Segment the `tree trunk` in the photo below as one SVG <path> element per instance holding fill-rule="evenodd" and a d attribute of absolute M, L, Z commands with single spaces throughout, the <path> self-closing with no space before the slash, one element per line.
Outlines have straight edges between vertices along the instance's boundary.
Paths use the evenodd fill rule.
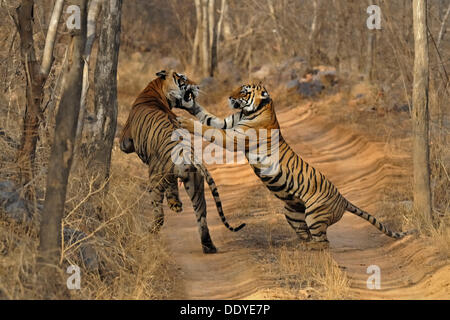
<path fill-rule="evenodd" d="M 84 52 L 84 56 L 85 62 L 83 72 L 83 78 L 81 98 L 80 105 L 80 109 L 77 127 L 76 136 L 76 148 L 75 154 L 77 154 L 80 146 L 82 142 L 82 134 L 84 126 L 84 122 L 87 100 L 87 96 L 89 88 L 89 65 L 92 49 L 96 36 L 96 26 L 99 13 L 103 4 L 104 0 L 91 0 L 88 11 L 87 20 L 87 25 L 86 40 Z"/>
<path fill-rule="evenodd" d="M 209 46 L 211 49 L 213 42 L 214 33 L 215 19 L 215 0 L 208 0 L 208 30 L 209 42 Z"/>
<path fill-rule="evenodd" d="M 216 44 L 217 57 L 218 57 L 219 51 L 220 38 L 222 31 L 222 27 L 225 14 L 226 8 L 227 7 L 226 0 L 222 0 L 221 5 L 220 16 L 217 25 Z"/>
<path fill-rule="evenodd" d="M 311 65 L 311 66 L 315 64 L 314 58 L 317 53 L 316 37 L 318 28 L 318 0 L 313 0 L 313 19 L 311 24 L 311 28 L 309 36 L 309 61 Z"/>
<path fill-rule="evenodd" d="M 343 58 L 342 47 L 343 49 L 343 43 L 345 28 L 345 24 L 347 20 L 348 16 L 346 16 L 346 10 L 341 8 L 342 4 L 339 0 L 333 0 L 333 5 L 335 9 L 335 24 L 334 22 L 335 30 L 335 54 L 333 62 L 338 74 L 339 74 L 341 70 L 341 66 Z"/>
<path fill-rule="evenodd" d="M 59 108 L 56 119 L 55 135 L 48 168 L 46 193 L 40 229 L 40 244 L 39 248 L 42 262 L 46 265 L 56 265 L 58 262 L 58 253 L 61 242 L 61 223 L 64 212 L 64 208 L 68 178 L 73 158 L 73 150 L 80 103 L 82 74 L 84 61 L 82 57 L 85 45 L 86 21 L 86 0 L 72 0 L 72 3 L 78 5 L 80 9 L 80 14 L 81 30 L 75 29 L 71 30 L 71 40 L 68 55 L 68 61 L 65 73 L 65 78 L 63 91 Z"/>
<path fill-rule="evenodd" d="M 201 52 L 202 50 L 201 59 L 202 70 L 204 77 L 208 74 L 210 63 L 210 57 L 209 52 L 210 54 L 209 45 L 209 41 L 208 30 L 209 32 L 208 23 L 208 4 L 209 0 L 202 0 L 202 31 Z"/>
<path fill-rule="evenodd" d="M 194 69 L 198 66 L 200 47 L 200 41 L 202 34 L 202 7 L 201 0 L 195 0 L 196 18 L 196 30 L 193 45 L 191 60 L 191 65 Z"/>
<path fill-rule="evenodd" d="M 215 0 L 209 0 L 209 19 L 210 41 L 210 49 L 211 53 L 210 57 L 210 70 L 209 75 L 213 78 L 215 71 L 217 67 L 217 26 L 215 16 Z"/>
<path fill-rule="evenodd" d="M 368 30 L 366 29 L 368 33 L 367 40 L 367 50 L 366 65 L 364 75 L 364 79 L 368 82 L 372 82 L 374 74 L 375 60 L 375 45 L 377 37 L 377 33 L 376 35 L 377 30 L 376 29 L 372 30 Z M 373 4 L 373 0 L 368 0 L 367 5 L 369 6 Z"/>
<path fill-rule="evenodd" d="M 18 24 L 21 43 L 21 56 L 26 76 L 26 104 L 23 122 L 23 126 L 21 142 L 17 157 L 17 163 L 19 167 L 20 180 L 22 185 L 27 185 L 32 180 L 33 174 L 33 165 L 35 157 L 35 152 L 37 143 L 39 126 L 42 115 L 40 105 L 42 93 L 41 81 L 39 78 L 39 68 L 34 49 L 32 20 L 33 22 L 33 6 L 34 4 L 32 0 L 23 0 L 18 10 Z M 31 188 L 25 190 L 28 197 L 31 197 Z"/>
<path fill-rule="evenodd" d="M 99 175 L 97 182 L 99 186 L 103 181 L 109 177 L 111 155 L 116 129 L 118 109 L 117 94 L 117 69 L 120 41 L 122 0 L 110 0 L 102 9 L 101 19 L 102 23 L 99 38 L 98 51 L 94 78 L 95 102 L 96 122 L 93 128 L 92 141 L 89 150 L 89 155 L 91 162 L 90 167 L 95 168 L 95 172 Z"/>
<path fill-rule="evenodd" d="M 414 206 L 416 211 L 420 214 L 428 221 L 432 222 L 432 210 L 430 180 L 429 151 L 429 119 L 428 100 L 429 78 L 429 65 L 427 30 L 427 0 L 413 0 L 414 47 L 415 56 L 414 65 L 413 98 L 412 96 L 413 112 L 412 116 L 413 122 L 413 148 L 414 192 Z"/>
<path fill-rule="evenodd" d="M 365 79 L 368 83 L 373 81 L 374 69 L 375 48 L 376 36 L 376 30 L 368 30 L 368 34 L 367 53 L 366 62 L 365 75 Z"/>
<path fill-rule="evenodd" d="M 33 21 L 33 12 L 34 0 L 23 0 L 18 10 L 18 26 L 21 42 L 21 56 L 26 76 L 26 106 L 23 121 L 23 127 L 21 141 L 17 156 L 17 161 L 21 183 L 25 187 L 25 194 L 27 198 L 32 198 L 34 194 L 32 186 L 30 185 L 33 178 L 35 155 L 39 131 L 39 126 L 43 117 L 40 105 L 42 100 L 44 86 L 53 62 L 53 51 L 56 34 L 57 25 L 62 11 L 63 1 L 61 0 L 56 1 L 50 21 L 42 59 L 42 65 L 39 66 L 34 50 L 33 31 L 32 23 Z"/>

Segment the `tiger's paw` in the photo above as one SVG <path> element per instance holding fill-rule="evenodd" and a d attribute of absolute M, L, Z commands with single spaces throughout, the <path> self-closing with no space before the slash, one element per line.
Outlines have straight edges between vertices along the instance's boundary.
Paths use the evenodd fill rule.
<path fill-rule="evenodd" d="M 206 240 L 204 237 L 202 240 L 202 245 L 203 253 L 208 254 L 212 254 L 217 252 L 217 248 L 214 245 L 208 234 L 206 237 Z"/>
<path fill-rule="evenodd" d="M 175 198 L 169 198 L 171 199 L 167 199 L 167 203 L 169 208 L 173 211 L 177 213 L 181 212 L 182 210 L 182 205 L 181 201 Z"/>
<path fill-rule="evenodd" d="M 206 254 L 210 254 L 217 253 L 217 248 L 213 245 L 212 244 L 207 246 L 203 245 L 202 244 L 203 253 Z"/>
<path fill-rule="evenodd" d="M 189 118 L 185 118 L 185 117 L 180 116 L 176 118 L 177 122 L 179 123 L 180 127 L 187 129 L 190 133 L 194 133 L 194 120 Z"/>

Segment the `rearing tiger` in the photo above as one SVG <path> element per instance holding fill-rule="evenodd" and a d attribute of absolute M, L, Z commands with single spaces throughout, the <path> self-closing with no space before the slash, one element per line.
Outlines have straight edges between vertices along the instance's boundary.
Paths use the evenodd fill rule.
<path fill-rule="evenodd" d="M 179 148 L 181 144 L 188 142 L 178 141 L 172 138 L 173 133 L 179 126 L 175 115 L 171 110 L 174 105 L 181 105 L 182 100 L 187 107 L 193 104 L 192 99 L 198 92 L 198 86 L 184 76 L 173 71 L 156 73 L 158 77 L 149 83 L 146 88 L 142 91 L 134 102 L 128 118 L 120 136 L 120 149 L 126 153 L 136 152 L 140 159 L 148 165 L 150 180 L 149 184 L 154 216 L 154 228 L 157 232 L 164 223 L 164 215 L 162 207 L 163 199 L 166 194 L 168 204 L 171 209 L 177 212 L 181 211 L 181 203 L 178 197 L 177 177 L 181 179 L 192 202 L 196 216 L 203 249 L 204 253 L 215 253 L 216 249 L 211 239 L 206 220 L 206 207 L 203 177 L 206 179 L 214 198 L 219 215 L 227 228 L 232 231 L 239 231 L 245 224 L 235 228 L 230 227 L 224 215 L 216 185 L 206 168 L 192 159 L 188 161 L 174 161 L 173 153 L 177 156 L 186 157 L 186 154 L 177 154 L 192 147 L 186 146 Z"/>
<path fill-rule="evenodd" d="M 394 238 L 401 238 L 411 232 L 393 232 L 376 220 L 373 216 L 350 203 L 324 175 L 311 166 L 293 151 L 283 138 L 279 131 L 280 127 L 274 109 L 273 102 L 266 89 L 260 85 L 243 85 L 233 92 L 229 98 L 229 103 L 232 108 L 240 110 L 224 119 L 220 119 L 212 115 L 196 103 L 182 106 L 202 122 L 201 130 L 194 130 L 194 123 L 191 119 L 179 118 L 181 125 L 194 134 L 201 135 L 204 139 L 235 152 L 237 144 L 235 137 L 243 134 L 247 136 L 245 143 L 245 154 L 255 173 L 274 195 L 285 202 L 287 211 L 285 214 L 287 221 L 301 240 L 318 243 L 322 246 L 327 243 L 327 228 L 341 219 L 346 210 L 367 220 L 378 229 L 387 235 Z M 254 156 L 256 149 L 260 155 L 261 148 L 267 150 L 267 155 L 259 156 Z M 253 136 L 256 132 L 256 139 L 247 134 L 253 128 Z M 277 144 L 273 140 L 274 136 L 278 138 Z"/>

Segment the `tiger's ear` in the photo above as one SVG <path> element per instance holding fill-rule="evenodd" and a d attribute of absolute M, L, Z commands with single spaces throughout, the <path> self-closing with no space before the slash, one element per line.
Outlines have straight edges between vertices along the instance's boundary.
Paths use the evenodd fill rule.
<path fill-rule="evenodd" d="M 157 76 L 162 79 L 165 80 L 167 75 L 166 70 L 161 70 L 160 72 L 156 73 Z"/>

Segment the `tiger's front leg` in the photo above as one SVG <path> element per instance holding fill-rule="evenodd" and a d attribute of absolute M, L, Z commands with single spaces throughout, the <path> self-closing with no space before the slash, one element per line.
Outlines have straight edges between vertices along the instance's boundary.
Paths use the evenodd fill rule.
<path fill-rule="evenodd" d="M 321 210 L 312 210 L 308 208 L 306 211 L 306 218 L 305 220 L 309 231 L 311 235 L 311 242 L 307 245 L 312 249 L 327 249 L 329 246 L 329 242 L 327 238 L 327 229 L 329 225 L 328 217 L 329 215 L 328 211 L 330 209 L 326 207 Z"/>
<path fill-rule="evenodd" d="M 284 214 L 289 225 L 293 228 L 296 233 L 299 240 L 305 242 L 309 242 L 312 237 L 305 220 L 306 216 L 305 215 L 305 211 L 306 209 L 303 203 L 295 203 L 290 205 L 286 205 L 285 208 L 288 211 Z"/>

